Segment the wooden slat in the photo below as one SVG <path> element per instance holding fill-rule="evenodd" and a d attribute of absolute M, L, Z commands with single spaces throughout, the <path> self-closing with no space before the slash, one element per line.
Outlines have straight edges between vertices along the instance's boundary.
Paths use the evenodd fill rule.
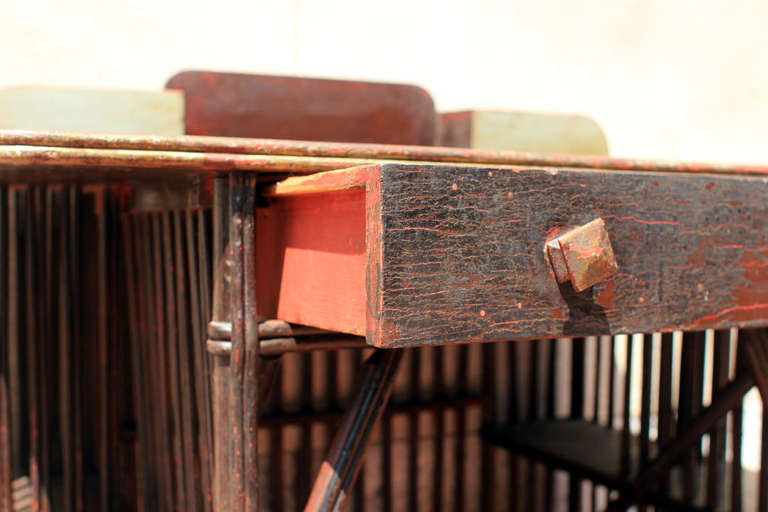
<path fill-rule="evenodd" d="M 571 395 L 570 414 L 571 419 L 584 419 L 586 381 L 585 378 L 586 340 L 583 338 L 577 338 L 569 340 L 572 352 L 571 363 L 571 380 L 570 391 Z M 573 512 L 577 512 L 581 509 L 582 499 L 582 486 L 583 480 L 576 475 L 569 475 L 569 510 Z M 554 361 L 554 349 L 552 353 Z"/>
<path fill-rule="evenodd" d="M 191 483 L 192 472 L 184 469 L 193 467 L 191 461 L 187 459 L 187 453 L 184 447 L 184 432 L 185 428 L 181 401 L 179 361 L 179 332 L 177 323 L 174 256 L 173 241 L 170 212 L 159 212 L 160 250 L 161 258 L 158 269 L 162 277 L 161 282 L 163 286 L 163 309 L 158 310 L 164 317 L 164 323 L 166 327 L 164 343 L 160 348 L 166 356 L 168 374 L 169 406 L 168 413 L 171 419 L 174 462 L 176 497 L 176 506 L 183 510 L 188 510 L 187 500 L 192 496 Z"/>
<path fill-rule="evenodd" d="M 28 410 L 29 448 L 28 468 L 32 493 L 32 506 L 35 510 L 40 508 L 41 492 L 41 476 L 40 469 L 42 454 L 40 435 L 41 415 L 39 370 L 39 345 L 36 300 L 36 286 L 37 270 L 35 258 L 36 239 L 34 231 L 34 220 L 33 189 L 29 189 L 23 192 L 21 204 L 23 223 L 24 249 L 22 283 L 20 290 L 20 302 L 23 302 L 23 336 L 22 341 L 25 345 L 27 394 L 26 398 Z"/>
<path fill-rule="evenodd" d="M 145 391 L 146 379 L 140 353 L 141 345 L 139 312 L 140 304 L 138 300 L 136 263 L 134 248 L 134 222 L 131 216 L 123 215 L 121 219 L 121 232 L 125 257 L 123 261 L 124 265 L 128 316 L 128 322 L 131 363 L 131 371 L 132 395 L 134 403 L 133 408 L 136 420 L 137 440 L 135 455 L 136 475 L 136 499 L 137 509 L 142 512 L 147 511 L 147 486 L 148 482 L 147 467 L 150 458 L 147 425 L 147 414 Z"/>
<path fill-rule="evenodd" d="M 147 271 L 145 275 L 148 318 L 148 329 L 151 333 L 147 347 L 148 363 L 152 365 L 155 395 L 154 408 L 157 412 L 154 429 L 158 454 L 159 477 L 158 482 L 158 492 L 165 507 L 172 507 L 175 501 L 174 492 L 172 442 L 170 434 L 168 395 L 167 364 L 165 356 L 162 286 L 162 276 L 160 260 L 160 242 L 158 218 L 155 213 L 143 218 L 143 228 L 144 264 Z"/>
<path fill-rule="evenodd" d="M 203 345 L 205 326 L 200 309 L 201 297 L 200 283 L 206 277 L 199 275 L 198 264 L 198 251 L 195 220 L 198 213 L 195 209 L 182 212 L 180 220 L 178 248 L 183 248 L 181 260 L 186 272 L 181 278 L 180 289 L 184 287 L 184 282 L 188 282 L 189 310 L 189 350 L 191 361 L 190 380 L 194 382 L 193 404 L 196 420 L 196 427 L 195 431 L 197 446 L 196 466 L 199 472 L 199 488 L 202 500 L 202 510 L 211 510 L 211 480 L 210 467 L 211 447 L 209 443 L 210 421 L 210 410 L 207 362 L 207 353 Z M 186 262 L 182 261 L 185 254 Z M 184 290 L 179 290 L 180 296 Z"/>
<path fill-rule="evenodd" d="M 211 217 L 210 212 L 200 210 L 196 215 L 197 233 L 197 255 L 200 297 L 201 332 L 211 319 L 212 273 L 210 262 L 209 245 L 211 225 Z M 207 442 L 209 453 L 208 459 L 211 488 L 208 498 L 211 508 L 213 504 L 213 495 L 214 477 L 213 473 L 214 453 L 214 445 L 213 441 L 214 431 L 212 424 L 213 420 L 212 391 L 212 374 L 210 357 L 204 347 L 200 346 L 202 353 L 201 361 L 203 366 L 203 373 L 204 379 L 203 386 L 208 387 L 204 395 L 205 405 L 203 409 L 208 426 L 207 433 Z"/>
<path fill-rule="evenodd" d="M 499 421 L 495 407 L 497 394 L 495 387 L 495 372 L 496 364 L 493 345 L 488 344 L 482 347 L 482 392 L 484 399 L 482 414 L 483 424 L 493 424 Z M 493 510 L 495 506 L 495 494 L 494 490 L 496 467 L 494 458 L 495 452 L 491 446 L 484 444 L 482 448 L 481 477 L 481 510 Z"/>
<path fill-rule="evenodd" d="M 0 509 L 11 510 L 12 504 L 11 486 L 12 472 L 11 429 L 10 384 L 8 363 L 9 355 L 8 341 L 0 346 Z M 7 340 L 8 330 L 7 299 L 10 293 L 8 286 L 8 232 L 9 228 L 8 213 L 7 187 L 1 187 L 0 192 L 0 335 Z"/>
<path fill-rule="evenodd" d="M 139 366 L 142 370 L 142 386 L 145 392 L 140 397 L 142 401 L 141 406 L 145 415 L 147 445 L 145 459 L 142 461 L 146 472 L 146 506 L 150 508 L 161 504 L 159 490 L 157 486 L 162 465 L 160 463 L 161 453 L 157 438 L 157 424 L 159 420 L 159 414 L 152 414 L 153 407 L 156 402 L 155 372 L 149 352 L 149 346 L 154 338 L 154 334 L 150 319 L 151 307 L 148 286 L 148 278 L 149 268 L 146 263 L 145 257 L 149 250 L 148 243 L 145 232 L 145 215 L 131 215 L 133 259 L 134 263 L 136 283 L 135 288 L 135 299 L 137 311 L 137 326 L 138 336 L 135 341 L 139 359 Z"/>
<path fill-rule="evenodd" d="M 633 469 L 633 451 L 632 443 L 634 438 L 631 433 L 631 419 L 632 389 L 633 357 L 634 336 L 628 336 L 626 342 L 625 370 L 623 386 L 622 422 L 621 429 L 621 469 L 624 474 L 629 474 Z"/>
<path fill-rule="evenodd" d="M 647 461 L 649 456 L 651 417 L 651 396 L 654 392 L 652 387 L 651 376 L 653 368 L 652 360 L 653 346 L 653 342 L 652 335 L 645 335 L 642 339 L 642 368 L 641 401 L 640 420 L 641 460 Z"/>
<path fill-rule="evenodd" d="M 720 466 L 719 461 L 726 460 L 726 418 L 722 418 L 709 432 L 709 462 L 707 466 L 707 486 L 706 502 L 708 507 L 715 508 L 720 501 L 722 476 L 720 472 Z M 731 335 L 730 330 L 721 330 L 714 333 L 713 361 L 713 368 L 711 376 L 712 400 L 715 401 L 720 389 L 728 382 L 729 354 Z"/>
<path fill-rule="evenodd" d="M 85 509 L 84 427 L 82 414 L 84 410 L 83 390 L 84 384 L 83 373 L 85 364 L 81 344 L 77 343 L 83 332 L 82 326 L 81 289 L 81 280 L 82 272 L 81 265 L 82 251 L 80 247 L 80 240 L 83 229 L 80 223 L 81 215 L 82 192 L 79 188 L 70 187 L 68 197 L 68 203 L 70 228 L 68 234 L 69 267 L 68 278 L 70 285 L 68 300 L 71 305 L 71 336 L 70 340 L 72 357 L 71 376 L 73 381 L 72 390 L 73 447 L 74 459 L 74 476 L 73 480 L 74 510 L 80 512 Z"/>
<path fill-rule="evenodd" d="M 216 421 L 217 418 L 227 418 L 229 413 L 230 360 L 223 357 L 213 357 L 211 374 L 212 404 L 214 448 L 213 473 L 213 510 L 234 510 L 235 505 L 232 501 L 229 486 L 229 481 L 224 471 L 217 468 L 231 468 L 230 429 L 221 421 Z M 230 235 L 230 208 L 228 178 L 221 178 L 214 181 L 214 185 L 211 244 L 212 248 L 211 262 L 213 270 L 212 279 L 212 308 L 211 320 L 216 321 L 231 322 L 231 302 L 229 269 L 231 265 L 227 251 Z"/>

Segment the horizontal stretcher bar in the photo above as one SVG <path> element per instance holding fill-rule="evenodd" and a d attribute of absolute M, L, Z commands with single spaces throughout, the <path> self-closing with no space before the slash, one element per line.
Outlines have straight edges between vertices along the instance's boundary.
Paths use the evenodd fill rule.
<path fill-rule="evenodd" d="M 261 162 L 268 166 L 268 161 L 243 158 L 244 155 L 310 157 L 339 160 L 317 161 L 316 171 L 336 169 L 383 160 L 524 166 L 587 168 L 611 170 L 756 175 L 768 175 L 768 166 L 754 165 L 701 163 L 614 158 L 599 156 L 541 154 L 440 147 L 347 143 L 337 143 L 199 136 L 158 136 L 0 130 L 0 146 L 59 148 L 119 151 L 112 154 L 110 165 L 137 165 L 147 160 L 132 152 L 120 153 L 119 150 L 146 151 L 163 153 L 146 155 L 150 159 L 156 157 L 160 167 L 183 163 L 183 157 L 175 153 L 202 153 L 210 156 L 187 156 L 186 165 L 201 165 L 203 169 L 218 170 L 256 170 Z M 27 148 L 18 151 L 18 157 L 0 147 L 0 163 L 6 164 L 15 159 L 20 163 L 53 163 L 51 158 L 46 162 L 46 154 Z M 97 157 L 109 154 L 97 152 L 59 151 L 47 155 L 59 154 L 77 164 L 88 162 L 98 165 Z M 294 171 L 283 162 L 275 161 L 274 170 Z M 85 160 L 81 163 L 73 159 L 79 155 Z M 229 157 L 212 155 L 233 155 Z"/>

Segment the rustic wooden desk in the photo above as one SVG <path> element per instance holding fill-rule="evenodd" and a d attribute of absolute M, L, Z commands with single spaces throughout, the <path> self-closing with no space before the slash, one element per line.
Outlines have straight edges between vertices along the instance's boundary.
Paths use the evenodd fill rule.
<path fill-rule="evenodd" d="M 639 162 L 601 157 L 554 156 L 412 146 L 317 143 L 256 139 L 134 136 L 0 131 L 3 226 L 25 226 L 25 235 L 0 237 L 9 270 L 0 288 L 25 291 L 9 294 L 7 329 L 56 329 L 106 341 L 106 331 L 135 340 L 128 354 L 138 375 L 134 392 L 144 458 L 156 458 L 153 478 L 165 481 L 210 480 L 214 510 L 254 510 L 258 503 L 259 477 L 256 439 L 260 398 L 268 387 L 270 363 L 261 357 L 290 351 L 368 345 L 379 348 L 366 365 L 355 401 L 347 413 L 307 505 L 308 509 L 333 509 L 343 504 L 367 436 L 386 404 L 402 347 L 744 327 L 745 368 L 637 473 L 612 506 L 619 508 L 647 499 L 661 475 L 755 384 L 768 397 L 768 345 L 761 327 L 768 324 L 768 167 Z M 174 442 L 213 448 L 213 457 L 196 472 L 187 471 L 193 461 L 170 460 L 166 447 Z M 188 402 L 191 388 L 211 424 L 196 425 L 197 439 L 182 417 L 169 418 L 166 411 Z M 201 340 L 201 349 L 190 354 L 164 353 L 164 339 L 177 336 Z M 175 497 L 170 484 L 151 499 L 167 510 L 175 499 L 185 509 L 183 485 L 177 484 Z M 0 416 L 0 460 L 11 461 L 8 415 Z M 86 357 L 98 361 L 109 353 L 98 342 Z M 50 362 L 33 360 L 27 372 L 37 372 Z M 8 461 L 0 477 L 9 497 Z M 39 427 L 33 422 L 30 440 L 34 453 Z M 213 362 L 201 350 L 206 331 Z M 181 434 L 175 442 L 164 431 L 170 426 Z M 7 411 L 7 397 L 0 396 L 0 415 Z M 59 350 L 72 351 L 73 334 Z M 84 478 L 82 468 L 73 467 L 72 478 Z M 27 315 L 24 325 L 18 325 L 20 307 Z M 87 308 L 87 322 L 73 308 Z M 194 375 L 185 386 L 177 376 Z M 496 440 L 512 434 L 493 431 Z"/>

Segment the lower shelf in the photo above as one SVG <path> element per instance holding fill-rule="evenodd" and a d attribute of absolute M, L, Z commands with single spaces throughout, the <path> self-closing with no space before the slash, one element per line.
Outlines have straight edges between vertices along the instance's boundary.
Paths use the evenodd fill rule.
<path fill-rule="evenodd" d="M 621 491 L 630 488 L 632 481 L 641 468 L 641 439 L 636 435 L 626 436 L 623 432 L 582 420 L 552 420 L 514 425 L 488 426 L 483 429 L 483 441 L 540 462 L 549 467 L 565 471 L 579 478 L 583 478 L 613 490 Z M 669 479 L 669 489 L 664 492 L 657 491 L 647 496 L 646 503 L 668 507 L 672 506 L 676 510 L 712 510 L 683 502 L 683 471 L 680 465 L 671 468 Z M 693 467 L 692 476 L 694 503 L 703 503 L 706 498 L 706 487 L 708 468 L 708 458 L 701 458 Z M 742 469 L 741 501 L 743 510 L 755 510 L 758 474 Z M 723 461 L 718 463 L 718 473 L 721 477 L 718 504 L 716 510 L 730 511 L 730 485 L 732 474 L 731 464 Z M 648 445 L 648 458 L 654 458 L 659 451 L 656 442 Z"/>

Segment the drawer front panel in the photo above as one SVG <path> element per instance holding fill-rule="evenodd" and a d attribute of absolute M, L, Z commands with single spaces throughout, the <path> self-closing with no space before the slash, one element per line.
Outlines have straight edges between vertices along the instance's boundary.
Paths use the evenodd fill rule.
<path fill-rule="evenodd" d="M 375 329 L 367 334 L 374 345 L 389 346 L 627 333 L 762 324 L 768 316 L 768 244 L 767 215 L 768 183 L 764 178 L 715 175 L 671 174 L 586 170 L 521 169 L 385 164 L 380 168 L 381 264 L 369 266 L 369 278 L 378 282 L 380 296 L 368 305 Z M 545 247 L 546 242 L 566 230 L 589 222 L 601 217 L 609 234 L 619 272 L 579 294 L 569 284 L 557 285 Z"/>

